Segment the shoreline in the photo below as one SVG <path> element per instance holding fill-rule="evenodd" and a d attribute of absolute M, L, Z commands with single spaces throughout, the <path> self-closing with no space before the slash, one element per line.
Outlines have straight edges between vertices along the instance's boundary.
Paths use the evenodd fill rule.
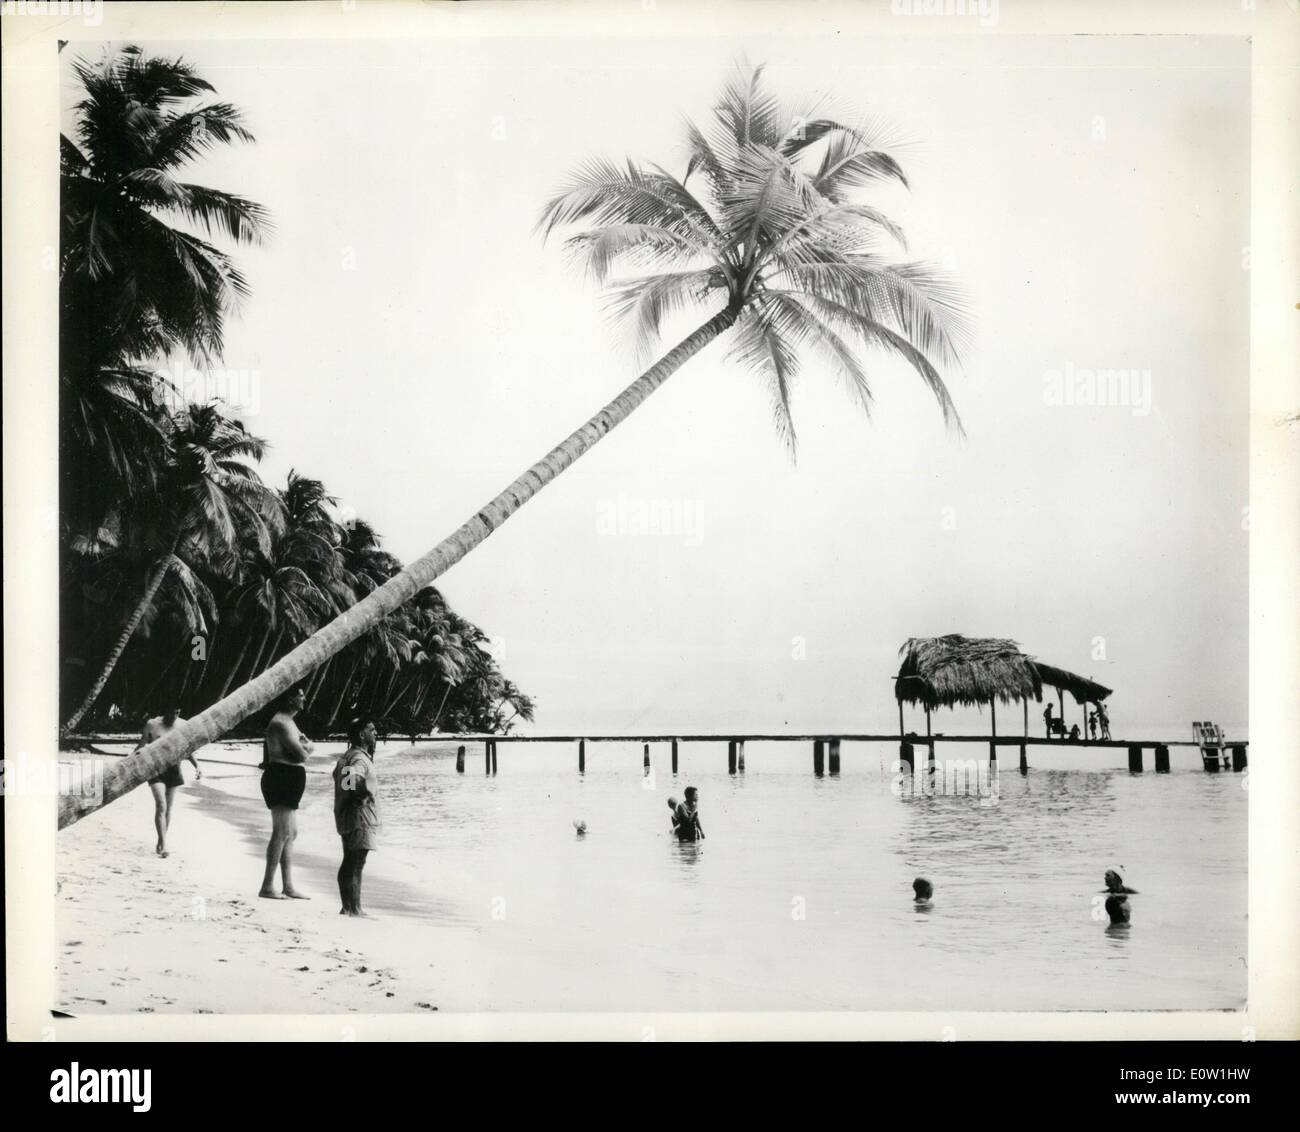
<path fill-rule="evenodd" d="M 492 995 L 493 956 L 481 924 L 408 880 L 411 863 L 380 848 L 366 865 L 364 899 L 370 918 L 339 916 L 336 871 L 340 858 L 331 815 L 321 810 L 325 794 L 314 778 L 327 776 L 335 755 L 313 757 L 296 850 L 294 880 L 310 901 L 259 899 L 269 819 L 257 790 L 258 769 L 224 744 L 214 751 L 235 758 L 200 761 L 205 777 L 197 785 L 186 768 L 186 786 L 176 791 L 166 860 L 154 854 L 153 801 L 149 790 L 138 789 L 65 831 L 59 841 L 56 869 L 56 1009 L 67 1014 L 179 1013 L 259 1014 L 291 1008 L 300 1013 L 426 1013 L 440 1010 L 485 1011 L 505 1009 Z"/>

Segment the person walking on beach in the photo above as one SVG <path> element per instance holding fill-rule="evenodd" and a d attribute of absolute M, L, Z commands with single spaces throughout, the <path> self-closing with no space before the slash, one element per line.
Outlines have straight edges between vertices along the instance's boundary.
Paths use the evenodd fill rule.
<path fill-rule="evenodd" d="M 368 852 L 374 849 L 379 822 L 376 801 L 378 781 L 373 758 L 377 734 L 373 722 L 363 719 L 353 719 L 347 727 L 348 747 L 334 767 L 334 810 L 336 829 L 342 840 L 343 860 L 337 875 L 341 901 L 340 913 L 352 916 L 365 916 L 360 904 L 362 873 Z"/>
<path fill-rule="evenodd" d="M 185 782 L 178 762 L 148 783 L 155 802 L 155 826 L 158 836 L 156 854 L 163 859 L 169 856 L 166 841 L 175 790 Z M 178 709 L 172 708 L 161 715 L 147 720 L 143 728 L 141 737 L 133 752 L 138 751 L 163 736 L 184 720 L 179 717 Z M 196 781 L 202 778 L 202 772 L 192 752 L 184 756 L 195 767 Z"/>
<path fill-rule="evenodd" d="M 272 831 L 266 853 L 266 869 L 259 897 L 275 899 L 310 899 L 295 889 L 292 878 L 292 845 L 297 835 L 296 813 L 306 785 L 305 763 L 314 746 L 300 732 L 293 718 L 306 704 L 302 688 L 294 688 L 285 693 L 268 725 L 264 742 L 261 787 L 262 796 L 272 816 Z M 275 892 L 274 881 L 277 867 L 282 877 L 282 893 Z"/>
<path fill-rule="evenodd" d="M 674 817 L 674 830 L 680 842 L 703 840 L 705 835 L 699 820 L 698 807 L 698 790 L 693 787 L 687 787 L 684 792 L 684 801 L 677 807 Z"/>

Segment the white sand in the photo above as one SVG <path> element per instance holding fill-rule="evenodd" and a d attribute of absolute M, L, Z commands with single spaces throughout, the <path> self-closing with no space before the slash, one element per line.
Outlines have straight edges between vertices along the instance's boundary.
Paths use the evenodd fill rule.
<path fill-rule="evenodd" d="M 520 972 L 528 956 L 486 947 L 490 933 L 441 907 L 411 886 L 411 863 L 381 849 L 369 857 L 362 896 L 371 920 L 341 916 L 335 874 L 340 857 L 325 782 L 313 777 L 300 817 L 295 884 L 311 901 L 259 899 L 270 818 L 257 792 L 256 752 L 244 746 L 208 748 L 212 760 L 231 760 L 234 766 L 201 758 L 205 778 L 196 786 L 192 767 L 185 763 L 186 786 L 176 792 L 166 860 L 154 855 L 153 796 L 144 786 L 58 835 L 58 1008 L 71 1015 L 167 1012 L 200 1013 L 366 1013 L 501 1009 L 492 972 L 509 963 L 515 1009 L 521 973 L 545 987 L 546 971 Z M 333 755 L 314 757 L 309 774 L 328 775 Z"/>

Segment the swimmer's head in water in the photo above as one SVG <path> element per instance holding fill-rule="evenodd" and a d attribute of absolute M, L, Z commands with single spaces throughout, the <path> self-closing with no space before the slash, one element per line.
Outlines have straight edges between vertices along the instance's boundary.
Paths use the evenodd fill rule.
<path fill-rule="evenodd" d="M 1111 924 L 1128 924 L 1130 917 L 1130 910 L 1126 896 L 1120 895 L 1110 895 L 1105 902 L 1105 909 L 1109 917 Z"/>
<path fill-rule="evenodd" d="M 1105 887 L 1112 892 L 1117 892 L 1123 886 L 1123 880 L 1121 874 L 1114 869 L 1108 869 L 1104 876 Z"/>
<path fill-rule="evenodd" d="M 929 900 L 933 894 L 933 886 L 928 880 L 922 877 L 918 877 L 913 881 L 913 886 L 916 900 Z"/>
<path fill-rule="evenodd" d="M 667 805 L 670 810 L 675 810 L 677 806 L 677 802 L 675 798 L 671 796 L 667 798 Z"/>
<path fill-rule="evenodd" d="M 696 788 L 691 786 L 685 787 L 684 795 L 687 803 L 692 804 L 696 802 L 698 796 L 698 792 Z"/>

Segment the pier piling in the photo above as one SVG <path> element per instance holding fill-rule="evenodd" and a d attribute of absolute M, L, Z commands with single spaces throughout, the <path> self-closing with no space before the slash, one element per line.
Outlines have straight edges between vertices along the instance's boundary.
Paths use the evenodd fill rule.
<path fill-rule="evenodd" d="M 1131 773 L 1143 773 L 1143 756 L 1144 748 L 1139 745 L 1130 745 L 1128 748 L 1128 768 Z"/>
<path fill-rule="evenodd" d="M 737 764 L 739 773 L 743 774 L 745 771 L 745 740 L 737 740 Z"/>
<path fill-rule="evenodd" d="M 671 741 L 671 771 L 674 776 L 678 773 L 678 740 L 674 737 Z"/>
<path fill-rule="evenodd" d="M 643 745 L 643 770 L 645 773 L 649 773 L 651 766 L 650 745 L 647 743 Z"/>
<path fill-rule="evenodd" d="M 737 741 L 731 738 L 728 742 L 728 774 L 735 775 L 737 768 Z"/>
<path fill-rule="evenodd" d="M 904 741 L 900 746 L 900 755 L 901 761 L 905 764 L 908 774 L 914 774 L 914 749 L 912 743 Z"/>
<path fill-rule="evenodd" d="M 823 776 L 824 772 L 824 744 L 823 740 L 818 739 L 814 741 L 813 750 L 813 764 L 814 774 L 819 777 Z"/>
<path fill-rule="evenodd" d="M 1169 749 L 1167 745 L 1163 744 L 1159 744 L 1154 747 L 1155 769 L 1156 773 L 1170 773 L 1170 766 Z"/>
<path fill-rule="evenodd" d="M 466 750 L 464 744 L 457 747 L 456 768 L 457 773 L 464 773 L 465 767 L 465 752 Z"/>
<path fill-rule="evenodd" d="M 485 775 L 490 775 L 492 770 L 492 740 L 485 740 L 484 745 L 485 769 Z"/>
<path fill-rule="evenodd" d="M 840 739 L 834 738 L 829 741 L 829 764 L 828 768 L 829 772 L 832 776 L 838 776 L 840 772 Z"/>
<path fill-rule="evenodd" d="M 585 773 L 585 751 L 586 739 L 579 739 L 578 744 L 578 770 L 580 774 Z"/>
<path fill-rule="evenodd" d="M 497 772 L 497 749 L 498 745 L 495 739 L 491 743 L 491 772 L 494 776 Z"/>
<path fill-rule="evenodd" d="M 1246 769 L 1247 765 L 1247 760 L 1246 747 L 1243 745 L 1234 745 L 1231 747 L 1232 765 L 1233 771 L 1242 771 Z"/>

